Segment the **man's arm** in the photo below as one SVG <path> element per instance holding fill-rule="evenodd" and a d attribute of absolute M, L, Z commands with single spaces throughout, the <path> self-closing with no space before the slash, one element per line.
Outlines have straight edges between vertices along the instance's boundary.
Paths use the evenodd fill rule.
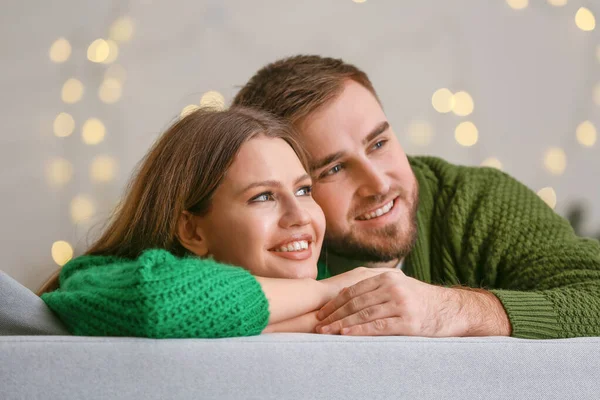
<path fill-rule="evenodd" d="M 464 173 L 452 188 L 448 203 L 443 207 L 444 215 L 434 220 L 439 239 L 445 241 L 441 249 L 452 258 L 452 266 L 466 283 L 479 289 L 474 291 L 430 285 L 399 274 L 395 271 L 388 276 L 355 285 L 324 306 L 318 317 L 323 320 L 316 330 L 354 334 L 386 334 L 434 336 L 509 335 L 525 338 L 552 338 L 600 335 L 600 243 L 594 240 L 577 237 L 566 220 L 557 215 L 533 192 L 512 178 L 498 171 L 486 169 L 464 169 Z"/>

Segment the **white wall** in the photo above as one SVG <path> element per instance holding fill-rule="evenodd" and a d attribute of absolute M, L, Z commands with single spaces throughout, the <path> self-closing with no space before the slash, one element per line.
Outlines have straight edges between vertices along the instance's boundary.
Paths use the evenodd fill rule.
<path fill-rule="evenodd" d="M 0 222 L 1 269 L 34 290 L 57 268 L 50 251 L 53 242 L 63 239 L 73 244 L 77 255 L 85 249 L 90 226 L 105 217 L 116 201 L 134 165 L 160 133 L 188 103 L 197 103 L 206 90 L 218 90 L 229 102 L 238 89 L 260 66 L 281 57 L 304 52 L 341 57 L 368 71 L 407 152 L 437 155 L 457 163 L 477 165 L 488 157 L 498 157 L 505 170 L 536 190 L 549 185 L 557 191 L 557 212 L 563 213 L 571 203 L 582 198 L 589 207 L 585 229 L 591 234 L 600 231 L 600 190 L 596 179 L 600 170 L 600 143 L 586 149 L 577 142 L 574 129 L 585 119 L 600 127 L 600 107 L 593 102 L 593 86 L 600 81 L 600 66 L 595 51 L 600 42 L 599 29 L 586 33 L 575 26 L 574 14 L 584 5 L 600 17 L 600 4 L 587 0 L 570 0 L 565 7 L 553 7 L 544 0 L 531 0 L 528 8 L 516 11 L 503 0 L 424 0 L 418 1 L 370 0 L 358 5 L 351 0 L 173 1 L 17 1 L 4 2 L 0 16 L 0 127 Z M 131 41 L 120 44 L 118 62 L 128 72 L 121 99 L 113 104 L 103 104 L 96 94 L 107 66 L 86 60 L 87 47 L 95 39 L 108 37 L 109 27 L 119 16 L 130 16 L 135 24 Z M 432 93 L 442 87 L 470 92 L 476 108 L 468 118 L 435 112 L 431 104 Z M 88 174 L 93 157 L 110 154 L 118 163 L 118 175 L 108 183 L 93 183 Z M 73 178 L 59 188 L 48 183 L 47 165 L 58 156 L 73 164 Z M 89 221 L 75 224 L 71 221 L 70 202 L 78 194 L 85 194 L 93 201 L 97 215 Z M 106 139 L 94 147 L 81 142 L 81 125 L 89 117 L 101 118 L 106 127 Z M 558 177 L 544 169 L 544 152 L 553 145 L 565 149 L 568 168 Z M 428 121 L 434 130 L 433 142 L 424 148 L 411 143 L 407 130 L 413 120 Z M 471 148 L 461 147 L 454 139 L 454 126 L 469 119 L 479 128 L 479 142 Z M 82 99 L 73 105 L 61 101 L 61 85 L 72 76 L 82 81 L 85 89 Z M 53 41 L 63 36 L 73 45 L 70 59 L 60 64 L 51 62 L 48 53 Z M 61 112 L 69 112 L 77 123 L 73 134 L 60 139 L 53 134 L 53 120 Z"/>

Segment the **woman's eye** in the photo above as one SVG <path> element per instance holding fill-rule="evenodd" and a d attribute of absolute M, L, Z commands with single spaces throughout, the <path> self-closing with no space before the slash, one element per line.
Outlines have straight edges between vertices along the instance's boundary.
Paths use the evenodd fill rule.
<path fill-rule="evenodd" d="M 310 196 L 310 195 L 312 191 L 312 186 L 305 186 L 301 188 L 296 192 L 297 197 L 298 196 Z"/>
<path fill-rule="evenodd" d="M 265 202 L 271 200 L 273 200 L 273 193 L 269 192 L 264 192 L 266 193 L 262 193 L 254 197 L 249 201 L 253 202 Z"/>

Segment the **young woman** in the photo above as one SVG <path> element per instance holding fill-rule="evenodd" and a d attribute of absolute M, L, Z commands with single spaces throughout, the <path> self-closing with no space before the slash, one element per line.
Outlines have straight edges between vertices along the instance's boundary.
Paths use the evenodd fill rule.
<path fill-rule="evenodd" d="M 323 213 L 311 196 L 311 180 L 307 172 L 306 157 L 290 125 L 262 112 L 240 107 L 221 112 L 199 110 L 177 122 L 163 134 L 142 161 L 131 181 L 125 196 L 99 240 L 82 256 L 67 263 L 60 272 L 60 289 L 42 295 L 43 300 L 54 310 L 72 332 L 79 335 L 166 337 L 223 337 L 259 334 L 263 331 L 311 331 L 317 322 L 310 312 L 318 309 L 345 287 L 378 273 L 367 269 L 359 269 L 317 282 L 317 263 L 322 243 L 325 223 Z M 320 277 L 328 274 L 322 267 Z"/>

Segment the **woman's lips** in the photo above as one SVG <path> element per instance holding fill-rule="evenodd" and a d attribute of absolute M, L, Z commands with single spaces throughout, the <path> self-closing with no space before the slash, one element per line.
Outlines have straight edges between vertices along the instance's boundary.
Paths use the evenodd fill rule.
<path fill-rule="evenodd" d="M 286 252 L 270 250 L 271 253 L 277 256 L 288 259 L 293 260 L 304 260 L 309 259 L 312 255 L 312 242 L 310 242 L 307 249 L 296 251 L 288 251 Z"/>

